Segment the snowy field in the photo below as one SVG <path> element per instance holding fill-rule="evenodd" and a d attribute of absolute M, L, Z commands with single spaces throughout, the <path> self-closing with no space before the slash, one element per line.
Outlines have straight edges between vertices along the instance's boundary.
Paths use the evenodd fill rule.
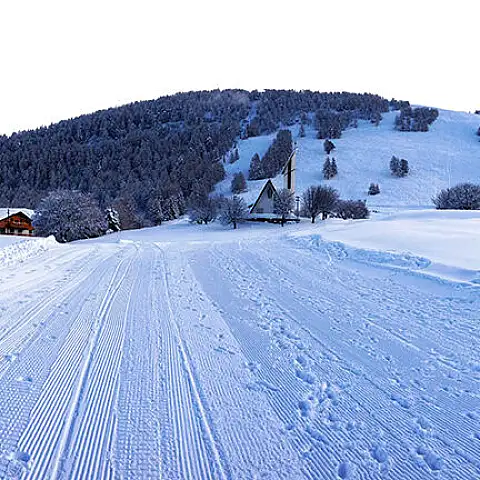
<path fill-rule="evenodd" d="M 60 246 L 53 243 L 26 256 L 10 254 L 0 272 L 0 478 L 51 479 L 326 479 L 457 480 L 480 479 L 480 286 L 478 282 L 480 234 L 478 214 L 420 211 L 378 214 L 370 221 L 342 222 L 280 226 L 242 225 L 237 232 L 218 226 L 192 226 L 181 220 L 162 227 L 114 234 L 104 238 Z M 12 246 L 1 236 L 0 253 Z"/>

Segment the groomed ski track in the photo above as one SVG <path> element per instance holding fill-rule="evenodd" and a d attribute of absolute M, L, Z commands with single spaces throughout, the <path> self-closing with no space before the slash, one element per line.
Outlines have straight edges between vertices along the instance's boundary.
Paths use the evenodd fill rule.
<path fill-rule="evenodd" d="M 480 479 L 480 292 L 477 286 L 443 281 L 349 257 L 348 253 L 328 244 L 301 242 L 279 235 L 237 240 L 234 232 L 225 239 L 200 242 L 158 242 L 153 236 L 130 242 L 81 242 L 45 252 L 0 274 L 0 479 L 222 479 L 337 479 L 448 480 Z"/>

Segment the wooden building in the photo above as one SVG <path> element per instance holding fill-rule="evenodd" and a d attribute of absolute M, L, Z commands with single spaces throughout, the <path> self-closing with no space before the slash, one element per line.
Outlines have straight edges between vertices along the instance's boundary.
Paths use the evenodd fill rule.
<path fill-rule="evenodd" d="M 8 209 L 0 209 L 0 235 L 32 236 L 34 229 L 31 218 L 33 214 L 32 211 L 25 209 L 15 209 L 12 208 Z"/>

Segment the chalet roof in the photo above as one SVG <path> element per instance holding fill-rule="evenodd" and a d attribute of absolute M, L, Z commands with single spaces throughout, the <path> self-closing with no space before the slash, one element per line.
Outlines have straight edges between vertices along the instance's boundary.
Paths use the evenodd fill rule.
<path fill-rule="evenodd" d="M 243 194 L 242 193 L 242 197 L 247 204 L 250 210 L 258 199 L 269 181 L 272 183 L 276 190 L 280 190 L 283 185 L 283 177 L 280 175 L 274 178 L 253 181 L 249 181 L 248 186 L 248 191 Z"/>
<path fill-rule="evenodd" d="M 34 212 L 34 211 L 30 209 L 20 208 L 0 208 L 0 220 L 6 219 L 9 215 L 11 216 L 15 214 L 22 213 L 30 219 L 32 219 Z"/>

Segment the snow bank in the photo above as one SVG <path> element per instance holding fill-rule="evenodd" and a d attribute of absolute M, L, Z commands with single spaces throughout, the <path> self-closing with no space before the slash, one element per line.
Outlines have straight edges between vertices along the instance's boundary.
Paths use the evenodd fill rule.
<path fill-rule="evenodd" d="M 439 277 L 445 279 L 480 284 L 480 211 L 449 211 L 419 210 L 392 213 L 374 216 L 371 220 L 352 221 L 330 220 L 292 234 L 293 239 L 309 248 L 322 249 L 332 259 L 350 259 L 358 262 L 405 269 Z"/>
<path fill-rule="evenodd" d="M 0 239 L 0 267 L 3 267 L 22 262 L 45 251 L 57 246 L 58 244 L 53 236 L 46 238 L 34 238 L 8 237 L 2 236 Z"/>

